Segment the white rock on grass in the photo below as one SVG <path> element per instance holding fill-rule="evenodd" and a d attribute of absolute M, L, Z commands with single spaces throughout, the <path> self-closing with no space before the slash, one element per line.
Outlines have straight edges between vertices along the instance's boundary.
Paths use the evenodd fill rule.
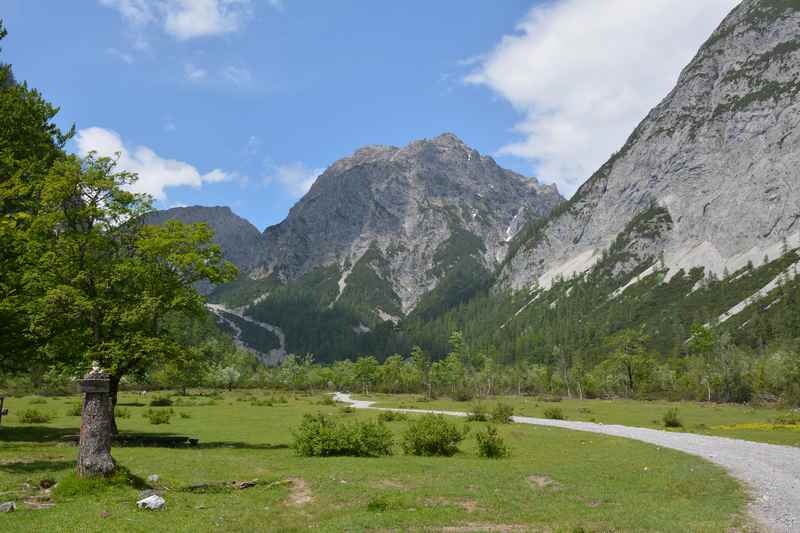
<path fill-rule="evenodd" d="M 140 509 L 153 510 L 160 510 L 164 508 L 166 503 L 164 499 L 160 496 L 156 495 L 152 495 L 148 497 L 138 501 L 137 505 Z"/>
<path fill-rule="evenodd" d="M 160 479 L 160 477 L 156 474 L 152 474 L 147 477 L 147 481 L 150 483 L 157 483 Z"/>
<path fill-rule="evenodd" d="M 7 513 L 12 512 L 16 510 L 16 506 L 15 502 L 11 501 L 7 502 L 5 502 L 0 504 L 0 512 L 5 513 Z"/>

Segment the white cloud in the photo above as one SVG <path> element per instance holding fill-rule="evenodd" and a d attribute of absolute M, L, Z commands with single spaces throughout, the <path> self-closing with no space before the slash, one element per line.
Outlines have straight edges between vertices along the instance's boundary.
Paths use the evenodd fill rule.
<path fill-rule="evenodd" d="M 533 8 L 518 26 L 518 32 L 504 37 L 475 71 L 465 78 L 467 83 L 487 86 L 511 103 L 525 118 L 515 128 L 524 138 L 502 148 L 501 153 L 529 159 L 536 163 L 541 179 L 556 181 L 563 193 L 570 194 L 621 146 L 640 120 L 672 89 L 679 73 L 724 17 L 740 0 L 562 0 Z"/>
<path fill-rule="evenodd" d="M 251 0 L 100 0 L 100 4 L 117 10 L 130 25 L 140 29 L 157 23 L 166 32 L 179 40 L 187 40 L 200 37 L 216 36 L 238 31 L 251 14 Z"/>
<path fill-rule="evenodd" d="M 119 134 L 113 131 L 97 127 L 79 130 L 76 140 L 79 153 L 83 156 L 94 150 L 100 155 L 112 157 L 119 154 L 118 169 L 139 174 L 139 179 L 132 187 L 132 191 L 149 194 L 159 200 L 164 200 L 166 196 L 165 189 L 169 187 L 184 186 L 200 187 L 206 183 L 216 183 L 230 180 L 234 176 L 217 168 L 203 175 L 193 166 L 185 162 L 162 158 L 151 149 L 144 146 L 138 146 L 132 149 L 125 146 Z"/>
<path fill-rule="evenodd" d="M 227 66 L 222 71 L 222 77 L 227 81 L 236 85 L 241 85 L 249 83 L 252 79 L 252 76 L 249 70 L 243 67 Z"/>
<path fill-rule="evenodd" d="M 186 79 L 192 82 L 201 82 L 205 80 L 208 76 L 208 72 L 204 69 L 196 66 L 190 63 L 186 63 L 184 66 L 184 75 Z"/>
<path fill-rule="evenodd" d="M 294 197 L 299 198 L 306 194 L 319 176 L 324 172 L 325 168 L 316 168 L 312 169 L 307 167 L 301 162 L 296 162 L 288 164 L 275 166 L 271 175 L 267 176 L 264 181 L 268 184 L 277 184 Z"/>

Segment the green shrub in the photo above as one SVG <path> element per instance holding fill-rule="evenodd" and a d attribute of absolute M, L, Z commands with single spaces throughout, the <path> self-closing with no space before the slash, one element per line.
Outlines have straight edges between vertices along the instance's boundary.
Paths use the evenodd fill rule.
<path fill-rule="evenodd" d="M 168 397 L 155 397 L 148 403 L 152 407 L 168 407 L 173 405 L 173 400 Z"/>
<path fill-rule="evenodd" d="M 70 416 L 77 417 L 82 416 L 82 410 L 83 406 L 82 402 L 77 402 L 68 407 L 65 413 L 66 416 Z"/>
<path fill-rule="evenodd" d="M 401 509 L 405 506 L 401 500 L 396 497 L 390 497 L 386 495 L 379 495 L 371 498 L 367 504 L 367 510 L 370 512 L 384 512 L 392 510 Z"/>
<path fill-rule="evenodd" d="M 409 418 L 406 413 L 393 411 L 383 411 L 378 414 L 377 420 L 381 422 L 390 422 L 405 421 Z"/>
<path fill-rule="evenodd" d="M 148 409 L 147 411 L 143 412 L 142 416 L 147 419 L 150 423 L 154 425 L 169 424 L 171 420 L 173 413 L 173 409 Z"/>
<path fill-rule="evenodd" d="M 458 445 L 464 438 L 468 431 L 466 427 L 461 431 L 443 415 L 428 414 L 411 421 L 403 436 L 402 446 L 405 453 L 410 455 L 427 456 L 453 456 L 458 450 Z"/>
<path fill-rule="evenodd" d="M 382 422 L 358 421 L 351 423 L 342 423 L 322 413 L 315 415 L 305 414 L 300 425 L 293 433 L 294 440 L 293 447 L 298 455 L 323 457 L 340 456 L 371 457 L 390 455 L 393 442 L 392 434 Z"/>
<path fill-rule="evenodd" d="M 488 420 L 488 416 L 485 408 L 481 403 L 476 403 L 471 406 L 471 410 L 467 412 L 466 420 L 469 422 L 484 422 Z"/>
<path fill-rule="evenodd" d="M 23 411 L 19 414 L 19 419 L 20 423 L 27 424 L 41 424 L 50 422 L 52 420 L 52 416 L 50 414 L 42 412 L 34 408 L 30 408 Z"/>
<path fill-rule="evenodd" d="M 342 414 L 351 414 L 355 412 L 355 408 L 351 406 L 347 405 L 349 406 L 344 406 L 339 408 L 339 412 Z"/>
<path fill-rule="evenodd" d="M 480 457 L 493 458 L 502 458 L 510 455 L 510 451 L 502 438 L 498 435 L 497 430 L 494 426 L 488 426 L 485 431 L 476 433 L 476 438 L 478 446 L 478 454 Z"/>
<path fill-rule="evenodd" d="M 777 416 L 772 422 L 773 424 L 782 425 L 800 425 L 800 413 L 794 412 L 790 412 Z"/>
<path fill-rule="evenodd" d="M 513 407 L 507 404 L 502 403 L 498 403 L 495 407 L 492 412 L 492 421 L 496 423 L 506 424 L 511 422 L 511 418 L 513 415 Z"/>
<path fill-rule="evenodd" d="M 470 401 L 474 399 L 474 395 L 471 390 L 465 389 L 460 389 L 454 393 L 453 398 L 455 401 L 462 402 Z"/>
<path fill-rule="evenodd" d="M 566 418 L 561 409 L 557 407 L 549 407 L 544 410 L 544 417 L 548 419 L 557 420 L 565 420 Z"/>
<path fill-rule="evenodd" d="M 332 406 L 337 404 L 336 403 L 330 395 L 324 395 L 315 402 L 316 405 L 328 406 Z"/>
<path fill-rule="evenodd" d="M 132 416 L 130 410 L 124 407 L 116 407 L 114 412 L 115 414 L 115 418 L 122 419 L 128 419 Z"/>
<path fill-rule="evenodd" d="M 270 400 L 265 400 L 267 399 L 263 400 L 253 400 L 250 404 L 251 406 L 256 407 L 272 407 L 274 403 Z"/>
<path fill-rule="evenodd" d="M 662 419 L 663 423 L 666 428 L 682 428 L 683 424 L 679 418 L 677 408 L 671 408 L 663 415 Z"/>
<path fill-rule="evenodd" d="M 185 419 L 191 419 L 192 417 L 191 413 L 184 411 L 180 411 L 179 414 L 180 418 Z"/>
<path fill-rule="evenodd" d="M 30 406 L 31 405 L 42 405 L 47 404 L 47 400 L 45 398 L 39 397 L 35 397 L 29 401 Z"/>

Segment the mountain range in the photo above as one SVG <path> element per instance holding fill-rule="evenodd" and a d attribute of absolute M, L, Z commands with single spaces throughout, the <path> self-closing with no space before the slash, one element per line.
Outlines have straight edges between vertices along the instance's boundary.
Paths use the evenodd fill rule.
<path fill-rule="evenodd" d="M 584 349 L 601 337 L 627 327 L 643 326 L 652 332 L 654 349 L 680 351 L 693 323 L 724 324 L 743 342 L 755 342 L 755 324 L 772 320 L 769 309 L 789 304 L 775 291 L 795 282 L 800 238 L 800 4 L 793 0 L 745 0 L 724 20 L 681 74 L 674 89 L 641 122 L 624 145 L 567 201 L 552 187 L 502 168 L 449 133 L 402 147 L 370 145 L 330 165 L 282 223 L 261 232 L 225 207 L 176 208 L 155 214 L 153 220 L 208 221 L 227 257 L 241 268 L 240 280 L 215 289 L 209 298 L 242 319 L 263 323 L 280 332 L 280 352 L 312 352 L 325 361 L 369 352 L 383 357 L 419 343 L 440 356 L 446 349 L 447 333 L 459 328 L 477 346 L 501 348 L 510 357 L 533 351 L 547 355 L 555 349 Z M 237 333 L 242 343 L 264 354 L 264 342 Z M 266 348 L 276 349 L 274 337 Z"/>

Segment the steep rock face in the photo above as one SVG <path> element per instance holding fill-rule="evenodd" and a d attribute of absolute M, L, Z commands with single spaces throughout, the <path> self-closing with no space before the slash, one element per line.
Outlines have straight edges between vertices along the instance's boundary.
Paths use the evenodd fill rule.
<path fill-rule="evenodd" d="M 338 275 L 338 294 L 333 301 L 348 297 L 373 304 L 377 313 L 384 318 L 408 313 L 454 269 L 470 257 L 472 270 L 481 269 L 491 273 L 506 255 L 509 241 L 526 222 L 544 217 L 563 200 L 556 189 L 499 167 L 494 160 L 470 148 L 451 133 L 433 139 L 413 142 L 404 148 L 388 146 L 368 146 L 335 163 L 322 174 L 306 196 L 293 208 L 285 221 L 266 230 L 264 234 L 267 257 L 254 275 L 292 281 L 323 267 L 332 268 Z"/>
<path fill-rule="evenodd" d="M 519 289 L 536 282 L 546 286 L 559 277 L 584 272 L 602 259 L 601 251 L 607 248 L 636 216 L 656 205 L 666 210 L 670 223 L 661 225 L 658 237 L 648 236 L 647 256 L 661 256 L 671 275 L 680 270 L 702 265 L 710 272 L 735 271 L 749 261 L 759 264 L 764 256 L 777 257 L 783 249 L 800 245 L 800 26 L 800 3 L 796 0 L 745 0 L 725 19 L 681 75 L 674 90 L 647 116 L 620 150 L 580 188 L 573 199 L 559 208 L 545 224 L 527 228 L 516 241 L 501 273 L 501 285 Z"/>
<path fill-rule="evenodd" d="M 235 214 L 227 207 L 215 207 L 193 206 L 191 207 L 178 207 L 156 212 L 148 215 L 148 223 L 155 224 L 160 224 L 170 220 L 176 220 L 186 223 L 207 223 L 215 232 L 214 240 L 221 248 L 226 258 L 242 270 L 246 271 L 258 264 L 263 256 L 263 237 L 260 231 L 248 221 Z"/>

